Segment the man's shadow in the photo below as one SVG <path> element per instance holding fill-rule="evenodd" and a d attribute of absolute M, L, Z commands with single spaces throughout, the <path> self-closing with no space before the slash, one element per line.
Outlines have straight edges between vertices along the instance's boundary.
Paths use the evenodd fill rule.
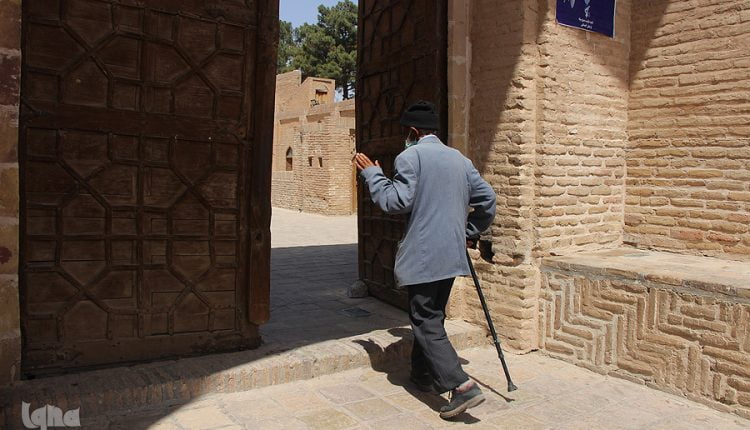
<path fill-rule="evenodd" d="M 424 392 L 417 388 L 410 380 L 410 367 L 402 362 L 395 362 L 395 360 L 403 360 L 403 357 L 409 357 L 412 346 L 413 338 L 411 330 L 406 328 L 392 328 L 387 330 L 391 335 L 401 338 L 397 341 L 384 348 L 370 339 L 366 340 L 359 339 L 352 341 L 363 347 L 369 356 L 373 370 L 387 374 L 388 381 L 394 385 L 402 387 L 408 393 L 429 407 L 435 412 L 439 412 L 441 407 L 448 404 L 448 400 L 435 392 Z M 481 421 L 469 413 L 465 412 L 449 420 L 470 425 Z M 467 360 L 460 358 L 462 364 L 468 364 Z"/>

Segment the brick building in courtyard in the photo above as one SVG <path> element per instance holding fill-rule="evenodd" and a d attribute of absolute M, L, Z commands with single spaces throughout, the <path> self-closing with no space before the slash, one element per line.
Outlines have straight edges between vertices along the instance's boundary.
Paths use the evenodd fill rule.
<path fill-rule="evenodd" d="M 355 147 L 355 103 L 353 99 L 335 102 L 335 81 L 311 76 L 302 81 L 301 71 L 297 70 L 277 75 L 274 133 L 272 187 L 272 206 L 330 215 L 350 214 L 356 212 L 356 173 L 351 163 Z"/>

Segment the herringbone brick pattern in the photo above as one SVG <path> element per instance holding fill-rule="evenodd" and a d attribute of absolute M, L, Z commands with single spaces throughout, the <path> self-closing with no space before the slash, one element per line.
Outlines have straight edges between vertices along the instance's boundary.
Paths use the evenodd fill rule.
<path fill-rule="evenodd" d="M 733 412 L 750 418 L 750 305 L 745 298 L 676 289 L 667 284 L 630 277 L 630 273 L 606 277 L 545 266 L 542 271 L 539 313 L 539 345 L 549 353 L 600 373 L 618 376 L 675 394 L 682 395 L 720 410 Z"/>

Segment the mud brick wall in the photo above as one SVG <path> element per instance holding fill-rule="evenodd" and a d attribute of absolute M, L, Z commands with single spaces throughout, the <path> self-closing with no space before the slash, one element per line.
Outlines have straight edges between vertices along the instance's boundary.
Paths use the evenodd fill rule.
<path fill-rule="evenodd" d="M 596 372 L 623 378 L 700 402 L 717 409 L 738 414 L 750 419 L 750 295 L 746 289 L 741 297 L 727 287 L 722 293 L 686 287 L 672 279 L 663 284 L 656 276 L 650 280 L 617 271 L 574 269 L 551 259 L 543 266 L 539 327 L 540 346 L 546 353 L 575 363 Z"/>
<path fill-rule="evenodd" d="M 21 5 L 20 0 L 0 0 L 0 385 L 4 385 L 19 378 L 21 352 L 18 281 L 19 186 L 18 159 L 17 149 L 18 143 L 18 118 L 21 56 L 20 45 Z"/>
<path fill-rule="evenodd" d="M 303 115 L 293 113 L 277 118 L 276 123 L 274 150 L 274 165 L 272 181 L 272 206 L 328 215 L 351 214 L 354 210 L 352 206 L 352 193 L 357 191 L 353 188 L 353 167 L 351 163 L 354 150 L 354 134 L 355 124 L 353 99 L 341 102 L 319 105 L 305 110 Z M 293 157 L 293 171 L 286 171 L 286 152 L 292 147 Z"/>
<path fill-rule="evenodd" d="M 490 232 L 482 240 L 491 241 L 494 258 L 489 262 L 477 259 L 475 264 L 497 326 L 502 328 L 502 335 L 514 349 L 529 350 L 536 346 L 534 316 L 536 312 L 537 278 L 538 271 L 531 258 L 534 242 L 533 230 L 534 180 L 533 160 L 536 143 L 535 105 L 536 95 L 536 14 L 531 1 L 507 2 L 480 0 L 471 2 L 469 38 L 471 63 L 469 69 L 471 77 L 468 134 L 468 155 L 486 180 L 493 186 L 497 195 L 497 215 Z M 450 313 L 481 324 L 484 318 L 478 299 L 472 287 L 459 282 Z"/>
<path fill-rule="evenodd" d="M 275 112 L 278 114 L 290 111 L 303 109 L 309 105 L 309 100 L 304 100 L 304 105 L 299 106 L 295 99 L 302 81 L 302 75 L 300 70 L 296 70 L 277 75 L 276 82 Z"/>
<path fill-rule="evenodd" d="M 631 1 L 617 1 L 616 32 L 615 39 L 559 25 L 555 20 L 556 0 L 540 2 L 537 42 L 539 53 L 536 67 L 537 115 L 535 167 L 535 215 L 534 230 L 538 255 L 561 254 L 618 245 L 622 243 L 623 208 L 625 192 L 625 164 L 624 155 L 627 143 L 628 69 Z"/>
<path fill-rule="evenodd" d="M 347 100 L 325 108 L 321 106 L 321 112 L 315 115 L 323 121 L 323 133 L 310 135 L 309 144 L 307 151 L 307 168 L 312 163 L 312 171 L 318 176 L 313 180 L 321 185 L 327 184 L 323 191 L 319 193 L 321 199 L 305 202 L 305 207 L 315 207 L 317 212 L 325 214 L 350 214 L 356 211 L 352 204 L 353 200 L 352 193 L 356 193 L 354 186 L 354 167 L 351 162 L 355 151 L 355 117 L 354 100 Z"/>
<path fill-rule="evenodd" d="M 316 100 L 320 104 L 330 104 L 335 102 L 335 81 L 332 79 L 312 77 L 308 77 L 303 80 L 301 70 L 294 70 L 276 76 L 275 109 L 276 116 L 284 116 L 291 113 L 296 113 L 300 114 L 310 109 L 312 100 Z M 322 94 L 315 94 L 318 92 L 322 92 Z"/>
<path fill-rule="evenodd" d="M 474 260 L 493 315 L 511 347 L 524 351 L 537 348 L 536 319 L 538 305 L 540 256 L 620 246 L 622 242 L 625 161 L 624 156 L 627 140 L 627 115 L 630 1 L 618 1 L 618 36 L 614 39 L 560 26 L 555 21 L 555 0 L 528 0 L 521 2 L 476 1 L 470 6 L 470 108 L 468 134 L 469 156 L 498 195 L 497 216 L 490 232 L 483 239 L 491 243 L 492 256 Z M 451 313 L 482 324 L 484 316 L 473 288 L 464 279 L 459 285 Z"/>
<path fill-rule="evenodd" d="M 660 249 L 689 254 L 701 254 L 750 261 L 750 103 L 750 4 L 745 0 L 662 1 L 640 3 L 633 11 L 630 99 L 628 112 L 630 141 L 627 159 L 627 199 L 625 211 L 625 241 L 637 247 Z"/>
<path fill-rule="evenodd" d="M 293 149 L 298 146 L 299 142 L 301 123 L 299 117 L 294 117 L 275 120 L 272 183 L 272 207 L 282 207 L 299 208 L 301 200 L 301 181 L 299 180 L 302 157 L 298 150 Z M 286 171 L 286 156 L 288 148 L 292 148 L 292 170 Z"/>

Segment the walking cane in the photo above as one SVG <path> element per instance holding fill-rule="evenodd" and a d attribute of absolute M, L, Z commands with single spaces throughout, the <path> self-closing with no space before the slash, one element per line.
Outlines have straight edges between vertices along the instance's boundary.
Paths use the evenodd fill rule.
<path fill-rule="evenodd" d="M 501 361 L 502 365 L 508 385 L 508 392 L 511 392 L 517 389 L 517 388 L 512 381 L 501 347 L 500 343 L 491 318 L 480 284 L 467 249 L 466 254 L 471 273 L 484 313 L 495 345 L 497 350 L 498 356 Z"/>

